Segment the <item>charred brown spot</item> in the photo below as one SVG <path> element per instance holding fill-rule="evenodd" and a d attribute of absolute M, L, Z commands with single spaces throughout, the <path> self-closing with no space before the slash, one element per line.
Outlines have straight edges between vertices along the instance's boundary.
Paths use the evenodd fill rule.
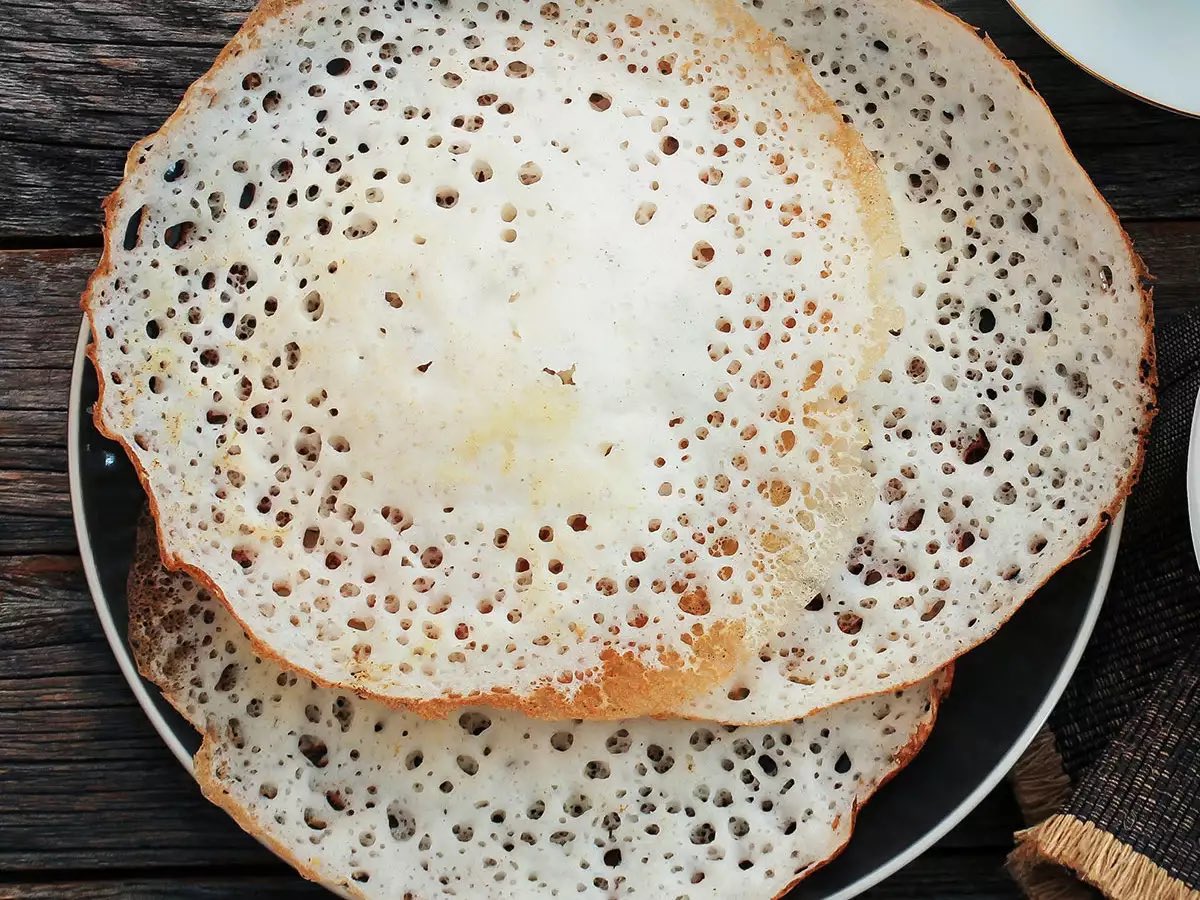
<path fill-rule="evenodd" d="M 124 250 L 128 252 L 134 250 L 140 242 L 141 236 L 141 227 L 144 217 L 147 208 L 143 205 L 132 214 L 127 221 L 123 243 Z"/>
<path fill-rule="evenodd" d="M 697 588 L 684 594 L 680 599 L 678 605 L 682 611 L 691 615 L 700 616 L 707 615 L 711 610 L 711 605 L 703 588 Z"/>
<path fill-rule="evenodd" d="M 967 445 L 963 451 L 963 461 L 969 465 L 978 463 L 985 458 L 990 448 L 990 443 L 984 431 L 980 430 L 977 434 Z"/>
<path fill-rule="evenodd" d="M 939 599 L 934 602 L 922 613 L 920 617 L 922 621 L 928 622 L 934 619 L 940 612 L 943 608 L 945 604 L 944 600 Z"/>
<path fill-rule="evenodd" d="M 324 741 L 312 735 L 304 734 L 299 737 L 297 747 L 299 752 L 313 765 L 318 768 L 325 768 L 329 762 L 328 749 Z"/>
<path fill-rule="evenodd" d="M 863 624 L 862 617 L 854 613 L 847 612 L 839 615 L 837 621 L 838 627 L 844 634 L 853 635 L 860 632 Z"/>
<path fill-rule="evenodd" d="M 189 221 L 184 221 L 168 227 L 164 232 L 163 241 L 170 249 L 177 250 L 184 246 L 188 241 L 195 227 L 193 222 Z"/>

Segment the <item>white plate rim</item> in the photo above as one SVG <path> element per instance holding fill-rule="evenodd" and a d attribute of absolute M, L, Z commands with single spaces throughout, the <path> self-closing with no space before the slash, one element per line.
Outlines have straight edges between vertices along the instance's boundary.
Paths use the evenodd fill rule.
<path fill-rule="evenodd" d="M 80 470 L 79 447 L 81 411 L 79 407 L 84 367 L 89 364 L 86 353 L 90 332 L 89 320 L 84 315 L 77 342 L 72 370 L 68 411 L 68 462 L 69 488 L 75 532 L 89 590 L 106 638 L 122 673 L 143 711 L 177 760 L 194 778 L 194 770 L 191 756 L 155 704 L 128 650 L 124 635 L 117 628 L 95 564 L 95 558 L 86 524 Z"/>
<path fill-rule="evenodd" d="M 152 698 L 146 681 L 142 678 L 132 657 L 125 636 L 117 627 L 102 586 L 86 524 L 80 470 L 79 447 L 81 412 L 79 408 L 84 367 L 90 365 L 86 352 L 90 336 L 90 327 L 86 314 L 82 321 L 73 361 L 68 410 L 68 460 L 69 490 L 72 506 L 72 513 L 79 550 L 90 594 L 107 641 L 120 670 L 143 712 L 171 753 L 194 780 L 195 774 L 192 756 Z M 325 882 L 318 883 L 336 896 L 348 898 L 349 894 L 338 886 Z M 246 832 L 262 846 L 291 866 L 291 861 L 284 859 L 258 835 Z"/>
<path fill-rule="evenodd" d="M 1069 651 L 1054 681 L 1025 729 L 995 766 L 973 791 L 920 839 L 889 860 L 840 891 L 830 896 L 827 900 L 850 900 L 881 882 L 920 856 L 958 824 L 990 793 L 1009 772 L 1045 724 L 1076 670 L 1093 632 L 1112 578 L 1124 523 L 1125 510 L 1123 506 L 1110 524 L 1099 572 L 1093 585 L 1086 614 L 1077 630 Z M 1037 602 L 1036 595 L 1026 602 Z"/>
<path fill-rule="evenodd" d="M 1110 583 L 1120 542 L 1125 513 L 1123 507 L 1110 524 L 1101 567 L 1093 586 L 1086 614 L 1075 633 L 1071 647 L 1052 685 L 1025 729 L 997 764 L 970 794 L 919 839 L 885 863 L 868 872 L 845 888 L 830 896 L 827 900 L 850 900 L 876 885 L 918 857 L 947 833 L 978 805 L 1006 775 L 1039 731 L 1063 693 L 1077 666 L 1092 633 Z M 86 580 L 106 638 L 123 675 L 146 716 L 179 763 L 195 777 L 191 756 L 155 703 L 130 654 L 124 635 L 117 628 L 100 581 L 85 520 L 79 461 L 80 412 L 79 407 L 84 366 L 89 364 L 86 353 L 90 332 L 86 315 L 81 325 L 72 371 L 68 412 L 68 452 L 69 484 L 73 518 Z M 1200 442 L 1197 426 L 1193 428 L 1193 448 Z M 323 887 L 343 896 L 335 887 L 324 882 Z M 1195 422 L 1200 424 L 1200 409 L 1198 405 Z"/>

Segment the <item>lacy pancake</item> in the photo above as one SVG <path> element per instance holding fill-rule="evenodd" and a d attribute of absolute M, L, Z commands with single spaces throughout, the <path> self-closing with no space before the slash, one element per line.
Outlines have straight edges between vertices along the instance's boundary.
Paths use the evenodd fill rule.
<path fill-rule="evenodd" d="M 1154 375 L 1151 312 L 1143 267 L 1110 210 L 1071 155 L 1049 112 L 1015 67 L 970 28 L 929 3 L 870 0 L 832 4 L 755 0 L 752 13 L 796 48 L 874 153 L 894 199 L 904 248 L 895 284 L 904 320 L 856 401 L 866 420 L 873 485 L 870 513 L 833 575 L 809 598 L 802 619 L 736 672 L 724 690 L 685 706 L 685 713 L 729 721 L 772 721 L 921 678 L 992 634 L 1051 574 L 1082 551 L 1114 515 L 1135 479 L 1153 408 Z"/>
<path fill-rule="evenodd" d="M 731 2 L 663 2 L 359 4 L 275 1 L 263 4 L 159 132 L 133 148 L 124 181 L 107 203 L 106 253 L 85 297 L 103 390 L 97 425 L 126 446 L 149 492 L 165 561 L 210 588 L 246 628 L 259 652 L 319 681 L 435 715 L 469 702 L 514 707 L 535 715 L 609 717 L 671 710 L 748 669 L 769 639 L 835 621 L 805 612 L 873 514 L 938 522 L 937 508 L 917 499 L 939 473 L 923 460 L 914 466 L 907 502 L 875 509 L 856 395 L 902 322 L 884 278 L 898 244 L 890 199 L 869 153 L 795 55 Z M 1121 434 L 1112 459 L 1128 470 L 1137 385 L 1121 339 L 1102 367 L 1039 382 L 1046 409 L 1023 421 L 1055 449 L 1037 485 L 1060 480 L 1059 428 L 1086 442 L 1080 465 Z M 963 385 L 944 410 L 971 409 L 971 432 L 950 420 L 944 444 L 976 440 L 976 384 L 1001 384 L 992 356 L 1024 352 L 1040 379 L 1042 361 L 1023 340 L 996 345 L 1008 306 L 972 296 L 1000 322 L 979 362 L 939 360 L 922 343 L 928 386 L 918 397 L 904 368 L 896 370 L 913 435 L 952 369 Z M 990 621 L 981 610 L 1007 594 L 987 562 L 994 593 L 915 595 L 901 617 L 926 615 L 938 596 L 954 597 L 980 619 L 973 633 L 958 627 L 953 609 L 928 628 L 956 627 L 903 667 L 871 650 L 845 660 L 873 690 L 934 667 Z M 1086 249 L 1047 308 L 1062 343 L 1051 363 L 1074 359 L 1078 328 L 1059 308 L 1078 306 Z M 1103 497 L 1075 491 L 1046 534 L 1110 502 L 1119 478 L 1097 468 L 1088 481 Z M 1009 432 L 989 455 L 987 493 L 1025 497 L 1026 459 L 1000 467 Z M 892 584 L 901 561 L 881 539 L 860 546 L 861 566 Z M 1043 321 L 1025 277 L 1039 251 L 1030 250 L 1007 284 L 1022 286 L 1020 328 Z M 1116 374 L 1132 376 L 1128 403 L 1102 424 L 1095 410 Z M 1094 386 L 1068 425 L 1058 426 L 1059 396 L 1083 376 Z M 863 689 L 848 680 L 820 693 L 793 692 L 788 713 Z M 843 602 L 866 621 L 861 641 L 899 625 L 870 619 L 856 594 Z M 930 256 L 920 317 L 944 293 Z M 1029 385 L 1021 375 L 1004 387 L 1027 417 Z M 1125 254 L 1106 263 L 1122 291 L 1130 278 Z M 1098 285 L 1088 323 L 1113 305 Z M 1088 190 L 1068 192 L 1082 229 Z M 802 677 L 828 678 L 824 650 Z M 905 339 L 934 332 L 924 319 L 904 329 Z M 946 501 L 968 528 L 961 491 Z M 957 328 L 977 313 L 945 307 Z M 1102 254 L 1106 231 L 1082 230 Z M 1024 498 L 1007 512 L 1031 522 Z M 1021 210 L 1006 213 L 1009 231 L 1020 229 Z M 924 634 L 905 632 L 903 655 Z"/>
<path fill-rule="evenodd" d="M 899 692 L 847 704 L 805 720 L 766 727 L 731 728 L 680 721 L 544 722 L 497 710 L 465 709 L 444 720 L 429 720 L 314 683 L 257 656 L 234 619 L 188 577 L 162 569 L 152 529 L 144 527 L 130 586 L 130 635 L 141 671 L 161 686 L 167 699 L 205 736 L 194 767 L 205 794 L 306 876 L 355 897 L 445 896 L 533 897 L 566 896 L 724 897 L 744 895 L 750 878 L 759 897 L 776 896 L 836 854 L 848 840 L 857 810 L 878 787 L 917 752 L 930 729 L 949 676 Z"/>

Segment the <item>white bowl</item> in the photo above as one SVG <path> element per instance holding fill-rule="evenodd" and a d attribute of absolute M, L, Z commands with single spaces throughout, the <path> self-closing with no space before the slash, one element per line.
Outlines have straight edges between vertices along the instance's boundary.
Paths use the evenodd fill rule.
<path fill-rule="evenodd" d="M 1187 464 L 1187 497 L 1193 548 L 1196 558 L 1200 562 L 1200 396 L 1198 396 L 1193 414 L 1189 444 Z"/>
<path fill-rule="evenodd" d="M 1070 60 L 1103 81 L 1154 105 L 1200 117 L 1200 0 L 1009 0 L 1014 9 L 1044 38 Z"/>

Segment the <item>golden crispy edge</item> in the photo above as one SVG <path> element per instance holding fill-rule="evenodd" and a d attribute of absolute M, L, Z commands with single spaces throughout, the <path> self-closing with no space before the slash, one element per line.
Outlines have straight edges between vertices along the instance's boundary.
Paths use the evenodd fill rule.
<path fill-rule="evenodd" d="M 193 642 L 181 642 L 168 653 L 162 649 L 172 629 L 166 596 L 159 581 L 164 571 L 152 518 L 146 509 L 138 519 L 133 560 L 127 579 L 128 639 L 134 661 L 140 674 L 159 687 L 164 698 L 185 718 L 199 730 L 202 726 L 194 722 L 191 714 L 181 702 L 184 685 L 177 673 L 185 669 L 198 650 Z"/>
<path fill-rule="evenodd" d="M 157 540 L 164 565 L 170 570 L 188 573 L 222 602 L 246 633 L 256 653 L 325 686 L 351 692 L 430 718 L 445 717 L 451 710 L 468 705 L 484 705 L 517 711 L 534 718 L 555 719 L 579 717 L 612 719 L 662 714 L 728 679 L 745 651 L 743 624 L 725 619 L 712 623 L 693 644 L 693 658 L 685 669 L 678 653 L 665 657 L 666 668 L 652 668 L 631 654 L 608 651 L 601 655 L 601 679 L 568 695 L 551 683 L 524 696 L 505 690 L 448 695 L 426 700 L 385 695 L 372 690 L 367 683 L 330 679 L 288 660 L 258 637 L 205 572 L 179 558 L 169 546 L 149 478 L 128 439 L 106 423 L 103 412 L 107 381 L 96 350 L 99 339 L 93 307 L 96 286 L 111 272 L 113 242 L 120 233 L 117 217 L 120 186 L 102 202 L 104 252 L 80 299 L 94 339 L 87 351 L 99 381 L 99 398 L 92 413 L 97 431 L 123 447 L 145 491 L 157 529 Z M 870 154 L 855 131 L 844 123 L 831 99 L 814 80 L 799 54 L 788 50 L 788 64 L 799 83 L 799 94 L 809 106 L 832 117 L 837 131 L 830 139 L 847 156 L 848 178 L 859 187 L 863 214 L 873 232 L 872 241 L 898 240 L 889 194 Z M 196 106 L 203 104 L 226 63 L 257 43 L 259 29 L 306 0 L 262 0 L 205 73 L 187 89 L 177 109 L 155 133 L 136 143 L 127 155 L 125 175 L 131 174 L 144 147 L 166 132 Z M 699 0 L 710 5 L 715 23 L 728 25 L 732 39 L 743 42 L 753 54 L 763 56 L 779 52 L 780 43 L 733 0 Z"/>
<path fill-rule="evenodd" d="M 930 698 L 930 708 L 925 718 L 917 727 L 906 744 L 897 753 L 891 770 L 882 777 L 868 794 L 854 802 L 850 815 L 850 827 L 845 841 L 825 858 L 806 870 L 775 895 L 774 900 L 780 900 L 799 883 L 834 861 L 845 851 L 853 837 L 860 811 L 881 789 L 906 768 L 923 748 L 936 723 L 942 702 L 950 692 L 952 686 L 955 666 L 953 661 L 934 675 Z"/>
<path fill-rule="evenodd" d="M 332 886 L 346 896 L 354 898 L 365 898 L 365 894 L 346 878 L 334 880 L 323 878 L 315 867 L 315 862 L 301 860 L 290 847 L 275 838 L 257 824 L 254 818 L 229 792 L 222 784 L 222 767 L 216 763 L 213 757 L 214 748 L 220 743 L 219 736 L 209 731 L 205 731 L 202 743 L 193 760 L 193 773 L 204 797 L 227 813 L 241 829 L 265 846 L 278 857 L 290 865 L 305 879 L 328 887 Z"/>
<path fill-rule="evenodd" d="M 205 724 L 192 721 L 181 699 L 183 684 L 170 676 L 171 659 L 178 663 L 196 652 L 195 643 L 185 643 L 164 655 L 164 645 L 170 632 L 161 625 L 168 599 L 159 582 L 165 567 L 160 559 L 150 516 L 145 514 L 139 522 L 136 553 L 129 577 L 129 637 L 139 672 L 159 687 L 165 699 L 184 716 L 204 738 L 193 760 L 193 772 L 204 796 L 227 813 L 241 828 L 295 868 L 304 878 L 318 883 L 329 884 L 310 863 L 297 858 L 288 846 L 269 835 L 223 784 L 225 773 L 214 757 L 222 740 L 216 731 Z M 916 726 L 908 741 L 895 755 L 892 768 L 875 784 L 867 795 L 856 799 L 850 812 L 851 822 L 846 840 L 825 858 L 811 866 L 776 895 L 780 898 L 798 883 L 829 863 L 844 851 L 852 836 L 859 811 L 875 794 L 910 762 L 923 747 L 936 721 L 941 701 L 949 692 L 953 678 L 952 664 L 935 676 L 930 695 L 930 709 Z M 344 879 L 334 882 L 338 888 L 354 898 L 364 896 L 353 884 Z"/>
<path fill-rule="evenodd" d="M 168 650 L 172 628 L 163 619 L 175 612 L 162 585 L 162 578 L 167 572 L 160 557 L 154 523 L 148 512 L 144 511 L 138 522 L 134 559 L 129 574 L 127 591 L 129 614 L 128 636 L 135 663 L 142 676 L 158 686 L 164 699 L 203 736 L 202 743 L 193 760 L 193 773 L 205 797 L 228 813 L 241 828 L 295 868 L 307 880 L 322 882 L 314 868 L 293 856 L 288 847 L 258 828 L 245 810 L 233 800 L 222 786 L 212 754 L 220 738 L 202 722 L 194 721 L 184 702 L 185 680 L 174 675 L 176 668 L 185 672 L 198 651 L 196 641 L 182 642 Z M 349 896 L 363 896 L 352 884 L 338 882 L 338 887 Z"/>

